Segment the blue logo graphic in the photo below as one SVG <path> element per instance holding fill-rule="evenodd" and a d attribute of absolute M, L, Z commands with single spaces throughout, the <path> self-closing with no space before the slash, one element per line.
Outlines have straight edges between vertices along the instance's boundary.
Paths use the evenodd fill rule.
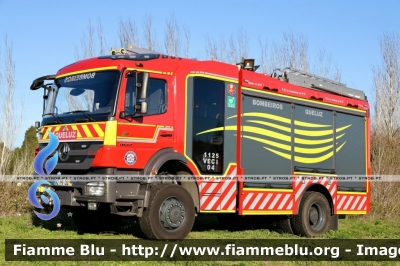
<path fill-rule="evenodd" d="M 45 173 L 43 169 L 43 165 L 48 156 L 50 156 L 57 148 L 59 144 L 58 138 L 50 131 L 48 131 L 50 140 L 48 145 L 39 152 L 36 157 L 34 161 L 34 169 L 36 173 L 42 176 L 46 176 L 44 175 L 51 173 L 54 169 L 58 161 L 58 155 L 57 151 L 51 158 L 49 158 L 45 164 L 46 173 Z"/>
<path fill-rule="evenodd" d="M 49 220 L 53 218 L 59 213 L 60 209 L 60 201 L 56 193 L 51 190 L 52 189 L 45 188 L 44 189 L 49 195 L 52 198 L 53 202 L 53 211 L 49 214 L 42 214 L 36 211 L 33 212 L 39 217 L 37 218 L 39 218 L 43 220 Z M 43 209 L 43 207 L 38 201 L 36 197 L 36 192 L 39 186 L 44 185 L 42 184 L 50 185 L 49 181 L 44 180 L 40 180 L 40 181 L 34 183 L 29 189 L 28 193 L 28 197 L 32 205 L 36 207 L 37 208 Z M 44 195 L 41 195 L 41 198 L 47 205 L 49 202 L 48 198 Z"/>
<path fill-rule="evenodd" d="M 54 169 L 58 161 L 58 152 L 55 152 L 59 144 L 59 140 L 52 132 L 48 131 L 50 140 L 48 145 L 39 152 L 36 157 L 34 161 L 34 169 L 36 173 L 42 176 L 46 176 L 46 174 L 50 174 Z M 42 214 L 38 212 L 34 211 L 34 212 L 40 219 L 45 220 L 49 220 L 53 218 L 59 213 L 60 209 L 60 201 L 57 194 L 48 188 L 44 188 L 44 192 L 45 190 L 51 198 L 53 202 L 53 211 L 49 214 Z M 47 180 L 41 180 L 36 182 L 29 188 L 28 195 L 29 200 L 34 207 L 38 208 L 43 209 L 43 207 L 40 203 L 36 197 L 36 192 L 40 185 L 51 185 Z M 49 203 L 49 199 L 45 195 L 41 195 L 42 201 L 47 204 Z M 50 159 L 46 159 L 54 152 L 56 153 L 49 158 Z M 44 172 L 43 166 L 47 172 Z"/>

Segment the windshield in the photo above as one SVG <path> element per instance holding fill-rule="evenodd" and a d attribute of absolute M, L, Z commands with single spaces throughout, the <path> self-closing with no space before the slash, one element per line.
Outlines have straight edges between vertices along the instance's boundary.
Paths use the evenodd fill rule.
<path fill-rule="evenodd" d="M 78 113 L 103 114 L 112 114 L 115 103 L 117 89 L 119 81 L 120 73 L 119 71 L 104 71 L 100 72 L 91 72 L 64 77 L 56 80 L 52 90 L 49 94 L 49 104 L 46 105 L 45 115 L 50 115 L 55 114 L 60 116 Z"/>

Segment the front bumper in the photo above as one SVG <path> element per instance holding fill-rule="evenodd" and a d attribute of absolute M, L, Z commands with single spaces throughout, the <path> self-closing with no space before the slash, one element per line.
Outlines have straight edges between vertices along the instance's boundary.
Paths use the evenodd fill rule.
<path fill-rule="evenodd" d="M 130 206 L 133 201 L 139 208 L 145 206 L 145 202 L 148 197 L 148 184 L 136 183 L 125 183 L 127 182 L 120 183 L 113 181 L 105 181 L 105 194 L 102 196 L 96 196 L 86 195 L 86 186 L 90 181 L 85 182 L 74 182 L 69 186 L 51 186 L 59 197 L 61 205 L 66 207 L 79 206 L 87 206 L 88 203 L 100 203 L 111 204 L 117 206 Z"/>

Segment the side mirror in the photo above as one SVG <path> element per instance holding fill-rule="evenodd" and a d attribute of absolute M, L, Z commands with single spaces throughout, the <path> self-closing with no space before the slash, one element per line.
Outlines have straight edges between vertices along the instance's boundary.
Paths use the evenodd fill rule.
<path fill-rule="evenodd" d="M 147 112 L 147 104 L 146 100 L 148 88 L 149 74 L 150 73 L 144 72 L 138 72 L 136 76 L 136 82 L 135 87 L 136 91 L 135 96 L 136 94 L 136 103 L 135 108 L 137 112 L 138 113 L 142 114 L 146 114 Z"/>
<path fill-rule="evenodd" d="M 34 80 L 31 86 L 30 85 L 30 90 L 36 90 L 40 88 L 44 85 L 44 80 Z"/>
<path fill-rule="evenodd" d="M 48 75 L 46 76 L 45 76 L 38 78 L 33 81 L 31 86 L 30 87 L 31 90 L 36 90 L 44 86 L 44 81 L 49 80 L 55 80 L 56 76 L 57 75 Z"/>

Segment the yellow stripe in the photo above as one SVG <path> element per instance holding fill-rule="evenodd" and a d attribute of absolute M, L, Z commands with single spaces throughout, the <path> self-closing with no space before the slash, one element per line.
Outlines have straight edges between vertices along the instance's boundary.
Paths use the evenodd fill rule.
<path fill-rule="evenodd" d="M 298 162 L 308 164 L 321 162 L 326 160 L 333 156 L 333 151 L 330 152 L 322 156 L 313 158 L 309 158 L 297 156 L 295 156 L 295 161 Z"/>
<path fill-rule="evenodd" d="M 92 124 L 92 125 L 96 132 L 99 137 L 104 137 L 104 133 L 103 131 L 98 124 Z"/>
<path fill-rule="evenodd" d="M 117 124 L 122 125 L 137 126 L 144 126 L 151 127 L 155 127 L 158 125 L 148 124 L 138 124 L 124 123 L 119 123 Z M 163 125 L 162 127 L 164 127 Z"/>
<path fill-rule="evenodd" d="M 310 140 L 298 138 L 295 138 L 294 141 L 297 145 L 298 144 L 313 145 L 322 144 L 330 142 L 333 142 L 333 138 L 324 139 L 320 140 Z"/>
<path fill-rule="evenodd" d="M 352 192 L 346 191 L 338 191 L 337 194 L 340 195 L 366 195 L 369 193 L 365 192 L 358 192 L 350 191 Z"/>
<path fill-rule="evenodd" d="M 154 129 L 153 137 L 147 138 L 149 137 L 132 137 L 118 136 L 118 138 L 122 139 L 126 139 L 143 140 L 155 140 L 157 136 L 158 129 L 161 128 L 166 128 L 163 126 L 157 126 L 155 130 Z"/>
<path fill-rule="evenodd" d="M 199 77 L 212 78 L 216 80 L 226 81 L 229 82 L 236 83 L 237 86 L 237 79 L 225 77 L 223 77 L 216 75 L 199 74 L 191 74 L 187 76 L 187 80 L 190 77 Z"/>
<path fill-rule="evenodd" d="M 249 139 L 266 144 L 279 148 L 283 149 L 284 150 L 291 151 L 291 146 L 289 145 L 282 144 L 275 142 L 259 138 L 245 135 L 242 135 L 242 137 Z"/>
<path fill-rule="evenodd" d="M 267 122 L 260 121 L 256 120 L 246 120 L 246 122 L 248 122 L 260 124 L 272 127 L 283 131 L 290 132 L 291 132 L 291 128 L 283 126 L 282 126 L 275 124 Z"/>
<path fill-rule="evenodd" d="M 293 213 L 291 210 L 277 211 L 256 211 L 244 210 L 243 209 L 242 214 L 247 215 L 260 215 L 264 214 L 273 215 L 289 215 Z"/>
<path fill-rule="evenodd" d="M 332 125 L 315 124 L 311 123 L 304 122 L 296 120 L 295 119 L 294 124 L 298 126 L 309 127 L 317 128 L 324 127 L 332 127 Z"/>
<path fill-rule="evenodd" d="M 333 134 L 333 130 L 328 130 L 316 131 L 304 130 L 294 129 L 294 133 L 298 135 L 311 136 L 322 136 L 331 135 Z"/>
<path fill-rule="evenodd" d="M 367 214 L 367 212 L 365 211 L 342 211 L 338 210 L 337 213 L 338 214 L 350 214 L 354 215 L 361 214 Z"/>
<path fill-rule="evenodd" d="M 313 158 L 309 158 L 297 156 L 295 156 L 295 161 L 297 162 L 310 164 L 311 163 L 316 163 L 324 161 L 332 157 L 333 155 L 333 151 L 330 152 L 322 156 Z M 346 141 L 341 145 L 341 146 L 336 149 L 336 153 L 337 152 L 345 145 Z"/>
<path fill-rule="evenodd" d="M 351 124 L 337 129 L 336 128 L 336 132 L 339 132 L 344 130 L 351 126 Z"/>
<path fill-rule="evenodd" d="M 111 121 L 107 121 L 106 124 L 104 141 L 104 145 L 115 146 L 116 146 L 117 127 L 117 121 L 115 120 Z"/>
<path fill-rule="evenodd" d="M 207 213 L 236 213 L 236 211 L 234 210 L 200 210 L 200 212 Z"/>
<path fill-rule="evenodd" d="M 107 122 L 98 122 L 94 123 L 90 122 L 85 122 L 87 123 L 79 123 L 79 125 L 84 125 L 92 124 L 91 125 L 95 124 L 102 125 L 100 124 L 104 124 Z M 64 123 L 66 124 L 61 124 L 60 127 L 67 126 L 69 126 L 78 125 L 77 123 Z M 53 127 L 56 125 L 53 125 L 49 127 Z"/>
<path fill-rule="evenodd" d="M 366 113 L 366 110 L 362 110 L 350 108 L 349 107 L 339 106 L 331 104 L 319 102 L 317 102 L 305 99 L 289 96 L 282 94 L 272 93 L 249 88 L 247 87 L 242 87 L 243 90 L 247 90 L 252 91 L 258 93 L 270 95 L 274 97 L 280 97 L 292 99 L 299 101 L 301 101 L 311 103 L 315 105 L 324 105 L 336 108 L 342 109 L 349 110 L 362 113 Z"/>
<path fill-rule="evenodd" d="M 154 138 L 150 138 L 134 137 L 130 137 L 118 136 L 118 139 L 123 139 L 138 140 L 154 140 Z"/>
<path fill-rule="evenodd" d="M 162 74 L 166 75 L 166 73 L 161 71 L 151 70 L 147 69 L 135 68 L 128 68 L 126 69 L 130 71 L 135 70 L 137 70 L 141 72 L 146 72 L 158 74 Z"/>
<path fill-rule="evenodd" d="M 227 126 L 225 127 L 219 127 L 212 129 L 211 129 L 197 133 L 196 135 L 197 135 L 213 132 L 225 130 L 236 130 L 236 126 Z"/>
<path fill-rule="evenodd" d="M 333 156 L 333 151 L 330 152 L 324 155 L 318 157 L 310 158 L 298 156 L 294 156 L 294 160 L 299 163 L 318 163 L 326 160 Z M 284 153 L 270 148 L 264 147 L 264 149 L 266 149 L 286 159 L 291 160 L 291 154 Z M 341 148 L 344 144 L 340 147 L 339 147 L 337 151 Z"/>
<path fill-rule="evenodd" d="M 326 130 L 318 131 L 302 130 L 296 129 L 294 130 L 295 134 L 309 136 L 324 136 L 328 135 L 333 134 L 333 130 Z M 349 125 L 339 128 L 336 129 L 336 132 L 339 132 L 344 130 L 351 126 L 352 125 Z"/>
<path fill-rule="evenodd" d="M 93 136 L 90 131 L 88 127 L 86 126 L 88 125 L 83 125 L 81 126 L 85 133 L 88 138 L 89 136 L 89 138 L 93 137 Z"/>
<path fill-rule="evenodd" d="M 243 131 L 245 132 L 249 132 L 258 134 L 271 137 L 274 138 L 284 141 L 289 142 L 291 142 L 291 137 L 283 134 L 277 133 L 273 131 L 268 130 L 255 127 L 247 126 L 243 126 Z M 235 125 L 235 129 L 236 131 L 236 127 Z"/>
<path fill-rule="evenodd" d="M 323 152 L 332 148 L 333 148 L 333 145 L 329 145 L 329 146 L 318 148 L 304 148 L 294 147 L 294 151 L 298 153 L 311 154 L 317 154 Z"/>
<path fill-rule="evenodd" d="M 99 123 L 91 123 L 79 124 L 80 127 L 81 125 L 87 135 L 88 133 L 88 137 L 87 138 L 83 138 L 78 129 L 77 124 L 63 124 L 59 126 L 51 126 L 47 127 L 46 133 L 44 134 L 42 139 L 46 139 L 48 136 L 48 131 L 52 129 L 53 128 L 55 128 L 54 132 L 60 131 L 59 130 L 60 128 L 66 126 L 71 126 L 72 129 L 76 131 L 77 131 L 77 137 L 79 138 L 86 139 L 90 139 L 92 135 L 86 125 L 91 124 L 95 129 L 99 136 L 102 137 L 104 136 L 104 132 L 103 131 L 100 127 L 99 125 L 104 124 L 106 124 L 101 122 Z"/>
<path fill-rule="evenodd" d="M 72 129 L 76 131 L 77 131 L 77 137 L 80 138 L 83 136 L 81 135 L 79 130 L 78 129 L 76 125 L 71 125 Z"/>
<path fill-rule="evenodd" d="M 337 135 L 336 140 L 344 136 L 346 134 L 343 134 L 338 136 Z"/>
<path fill-rule="evenodd" d="M 293 189 L 279 189 L 263 188 L 243 188 L 243 191 L 247 191 L 249 192 L 253 191 L 258 192 L 284 192 L 289 193 L 293 192 Z"/>
<path fill-rule="evenodd" d="M 56 79 L 68 76 L 79 74 L 91 72 L 101 71 L 108 70 L 113 70 L 117 69 L 117 66 L 110 66 L 112 67 L 107 67 L 95 68 L 83 70 L 79 71 L 71 72 L 57 76 Z"/>
<path fill-rule="evenodd" d="M 282 152 L 277 151 L 273 149 L 265 147 L 263 147 L 263 148 L 268 150 L 286 159 L 291 160 L 291 154 L 287 154 Z"/>
<path fill-rule="evenodd" d="M 251 116 L 260 117 L 269 119 L 278 121 L 284 123 L 291 124 L 291 119 L 285 118 L 284 118 L 280 116 L 269 114 L 254 112 L 247 112 L 249 113 L 245 113 L 241 115 L 245 117 Z M 229 119 L 237 117 L 237 115 L 235 115 L 233 116 L 226 118 Z"/>
<path fill-rule="evenodd" d="M 272 131 L 249 126 L 243 126 L 243 131 L 245 132 L 249 132 L 267 136 L 279 139 L 284 141 L 291 142 L 291 137 L 278 133 Z M 313 145 L 322 144 L 326 143 L 333 142 L 333 138 L 324 139 L 320 140 L 312 140 L 297 138 L 296 137 L 294 142 L 298 144 Z M 231 126 L 219 127 L 203 131 L 196 134 L 197 135 L 225 130 L 236 131 L 237 126 L 235 125 L 236 126 Z M 344 134 L 343 134 L 335 138 L 337 139 L 341 138 Z"/>
<path fill-rule="evenodd" d="M 303 175 L 318 176 L 328 176 L 335 177 L 338 175 L 332 174 L 326 174 L 320 173 L 304 172 L 294 172 L 295 175 Z"/>
<path fill-rule="evenodd" d="M 43 139 L 46 139 L 48 137 L 48 133 L 51 129 L 53 127 L 47 127 L 47 129 L 44 135 L 43 134 Z"/>
<path fill-rule="evenodd" d="M 336 151 L 337 152 L 345 145 L 346 141 L 342 144 L 342 145 L 337 148 Z"/>
<path fill-rule="evenodd" d="M 295 156 L 294 158 L 296 162 L 308 164 L 321 162 L 326 160 L 332 157 L 333 155 L 333 151 L 330 152 L 322 156 L 310 158 L 298 156 Z M 264 147 L 266 149 L 286 159 L 291 160 L 291 154 L 287 154 L 270 148 Z M 344 142 L 341 146 L 336 149 L 336 153 L 337 152 L 344 146 L 346 142 Z M 333 146 L 334 145 L 330 146 L 333 147 Z"/>

